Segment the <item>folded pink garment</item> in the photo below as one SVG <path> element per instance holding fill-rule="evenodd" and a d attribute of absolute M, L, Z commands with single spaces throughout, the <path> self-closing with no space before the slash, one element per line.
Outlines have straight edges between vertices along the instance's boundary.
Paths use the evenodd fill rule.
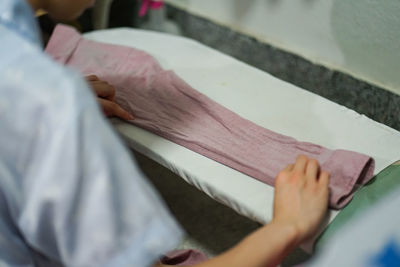
<path fill-rule="evenodd" d="M 161 258 L 160 263 L 167 265 L 180 266 L 190 266 L 202 263 L 208 259 L 206 255 L 203 253 L 197 250 L 188 249 L 186 250 L 176 250 L 168 253 Z"/>
<path fill-rule="evenodd" d="M 152 56 L 142 51 L 127 47 L 100 43 L 84 39 L 74 29 L 64 26 L 57 26 L 46 49 L 46 51 L 57 61 L 75 68 L 85 75 L 95 74 L 116 87 L 116 102 L 134 115 L 136 119 L 131 123 L 147 130 L 246 174 L 270 185 L 274 185 L 274 179 L 281 169 L 294 162 L 300 153 L 316 159 L 320 162 L 321 168 L 331 173 L 330 188 L 330 207 L 338 209 L 344 207 L 351 199 L 357 184 L 362 185 L 369 181 L 373 176 L 374 162 L 372 158 L 355 152 L 343 150 L 330 150 L 315 144 L 297 141 L 293 138 L 275 133 L 237 115 L 192 88 L 172 71 L 165 71 Z"/>

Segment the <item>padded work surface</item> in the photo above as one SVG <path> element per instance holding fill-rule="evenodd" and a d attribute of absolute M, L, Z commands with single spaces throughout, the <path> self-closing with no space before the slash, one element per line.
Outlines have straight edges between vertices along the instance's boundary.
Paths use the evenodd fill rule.
<path fill-rule="evenodd" d="M 85 39 L 74 29 L 68 26 L 58 25 L 54 31 L 45 51 L 59 62 L 78 70 L 85 76 L 94 74 L 116 87 L 115 102 L 131 114 L 135 114 L 135 120 L 128 122 L 173 142 L 272 186 L 278 173 L 289 164 L 295 162 L 298 155 L 303 154 L 318 160 L 322 169 L 330 173 L 330 188 L 329 207 L 340 210 L 351 201 L 355 189 L 363 185 L 373 178 L 374 162 L 370 156 L 342 149 L 331 150 L 310 142 L 301 142 L 290 137 L 271 131 L 240 116 L 192 88 L 171 70 L 163 70 L 155 58 L 141 50 L 124 46 L 103 43 Z"/>
<path fill-rule="evenodd" d="M 129 46 L 144 50 L 155 57 L 165 69 L 172 69 L 182 78 L 194 88 L 243 117 L 273 131 L 294 137 L 298 140 L 319 144 L 332 149 L 342 148 L 367 154 L 375 158 L 376 164 L 375 174 L 399 158 L 400 134 L 387 126 L 377 123 L 355 112 L 295 86 L 275 78 L 270 75 L 189 39 L 158 33 L 128 29 L 117 29 L 89 33 L 84 36 L 92 40 Z M 113 119 L 115 127 L 131 147 L 157 161 L 179 175 L 184 179 L 217 200 L 229 206 L 241 214 L 261 223 L 269 222 L 272 217 L 273 188 L 254 179 L 169 141 L 129 124 Z M 331 221 L 338 212 L 331 212 L 330 219 Z"/>

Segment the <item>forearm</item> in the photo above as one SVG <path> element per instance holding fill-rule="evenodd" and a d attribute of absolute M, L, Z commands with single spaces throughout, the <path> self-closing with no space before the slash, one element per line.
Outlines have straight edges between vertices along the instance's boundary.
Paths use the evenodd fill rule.
<path fill-rule="evenodd" d="M 236 246 L 224 253 L 212 259 L 195 266 L 198 267 L 219 267 L 228 266 L 233 267 L 237 266 L 239 267 L 246 266 L 250 267 L 263 266 L 277 266 L 291 250 L 297 246 L 298 242 L 298 234 L 294 228 L 287 226 L 279 225 L 272 223 L 263 227 L 251 234 Z"/>
<path fill-rule="evenodd" d="M 210 260 L 196 266 L 197 267 L 221 267 L 228 266 L 232 267 L 239 266 L 254 267 L 277 266 L 287 255 L 292 250 L 302 241 L 315 232 L 323 218 L 328 206 L 329 186 L 329 173 L 320 170 L 318 162 L 301 155 L 297 159 L 295 164 L 288 165 L 285 169 L 281 171 L 275 180 L 274 213 L 274 218 L 272 223 L 263 227 L 250 235 L 237 245 L 225 253 Z"/>
<path fill-rule="evenodd" d="M 261 267 L 277 266 L 285 257 L 289 252 L 297 246 L 298 242 L 298 234 L 294 228 L 288 226 L 278 225 L 274 223 L 270 223 L 249 235 L 237 245 L 226 252 L 216 257 L 195 266 L 193 267 L 223 267 L 227 266 L 234 267 L 254 267 L 263 266 Z M 165 267 L 169 265 L 156 265 L 153 267 Z"/>

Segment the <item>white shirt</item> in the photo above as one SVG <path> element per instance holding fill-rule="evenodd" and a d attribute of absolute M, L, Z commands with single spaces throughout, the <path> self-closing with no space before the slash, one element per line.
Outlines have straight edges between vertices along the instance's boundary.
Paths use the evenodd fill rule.
<path fill-rule="evenodd" d="M 42 52 L 32 11 L 24 0 L 2 0 L 0 9 L 0 266 L 149 266 L 162 254 L 173 248 L 181 238 L 181 231 L 145 178 L 137 164 L 133 163 L 126 149 L 101 114 L 100 110 L 87 85 L 79 75 L 57 64 Z"/>

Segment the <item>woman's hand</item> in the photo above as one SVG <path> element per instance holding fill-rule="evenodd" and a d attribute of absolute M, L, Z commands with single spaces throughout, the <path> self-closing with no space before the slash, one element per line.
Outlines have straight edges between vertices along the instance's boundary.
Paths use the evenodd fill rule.
<path fill-rule="evenodd" d="M 318 228 L 327 210 L 329 191 L 328 187 L 329 179 L 329 174 L 325 171 L 320 172 L 318 162 L 303 155 L 298 157 L 296 163 L 288 166 L 279 173 L 275 181 L 274 212 L 273 220 L 268 224 L 249 235 L 237 245 L 226 252 L 214 258 L 195 266 L 198 267 L 220 267 L 224 266 L 237 267 L 245 266 L 249 267 L 264 266 L 276 266 L 300 243 L 312 235 Z M 155 267 L 161 267 L 167 265 L 155 265 Z"/>
<path fill-rule="evenodd" d="M 115 116 L 125 120 L 132 120 L 135 118 L 125 110 L 120 107 L 114 100 L 115 96 L 115 90 L 113 86 L 104 81 L 99 80 L 98 76 L 92 75 L 84 77 L 89 84 L 91 88 L 97 96 L 97 100 L 102 108 L 103 112 L 105 116 L 110 117 Z"/>
<path fill-rule="evenodd" d="M 316 232 L 327 211 L 329 192 L 328 186 L 329 182 L 329 173 L 319 170 L 319 165 L 317 161 L 313 159 L 309 159 L 305 156 L 301 155 L 297 159 L 295 164 L 289 165 L 279 173 L 275 181 L 274 212 L 272 223 L 279 225 L 286 225 L 293 228 L 296 232 L 298 237 L 297 243 L 302 242 Z"/>

